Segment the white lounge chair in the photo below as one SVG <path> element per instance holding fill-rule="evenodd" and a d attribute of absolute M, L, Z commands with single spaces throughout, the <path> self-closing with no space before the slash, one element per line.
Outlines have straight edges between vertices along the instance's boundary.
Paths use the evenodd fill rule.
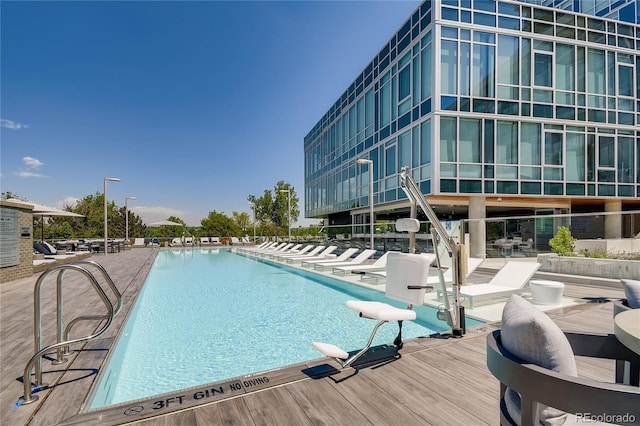
<path fill-rule="evenodd" d="M 380 257 L 371 264 L 367 264 L 363 265 L 361 264 L 351 265 L 337 266 L 333 266 L 332 273 L 338 275 L 345 275 L 347 272 L 363 274 L 367 272 L 378 271 L 384 270 L 386 268 L 387 258 L 390 252 L 386 252 Z"/>
<path fill-rule="evenodd" d="M 291 263 L 302 262 L 313 260 L 328 260 L 328 256 L 339 247 L 335 246 L 330 246 L 326 247 L 322 246 L 318 246 L 323 248 L 317 253 L 311 256 L 311 252 L 305 256 L 305 255 L 298 257 L 288 258 L 286 259 L 287 263 Z"/>
<path fill-rule="evenodd" d="M 472 274 L 482 263 L 485 260 L 481 258 L 467 258 L 467 272 L 465 278 Z M 453 283 L 453 268 L 449 268 L 443 273 L 443 277 L 445 285 L 450 287 Z M 430 276 L 428 282 L 430 284 L 436 286 L 440 283 L 439 278 L 436 274 L 436 276 Z M 442 292 L 438 286 L 437 296 L 438 300 L 442 298 Z"/>
<path fill-rule="evenodd" d="M 200 245 L 206 245 L 210 244 L 210 242 L 209 237 L 200 237 Z"/>
<path fill-rule="evenodd" d="M 282 251 L 273 253 L 269 253 L 265 254 L 265 257 L 271 258 L 275 258 L 281 255 L 283 255 L 289 253 L 289 254 L 296 253 L 302 246 L 302 244 L 298 244 L 290 247 Z"/>
<path fill-rule="evenodd" d="M 302 267 L 310 267 L 316 264 L 326 262 L 342 262 L 349 258 L 359 250 L 356 248 L 347 248 L 343 253 L 336 257 L 331 259 L 325 258 L 315 259 L 303 261 L 301 264 Z"/>
<path fill-rule="evenodd" d="M 145 239 L 143 238 L 135 238 L 134 240 L 134 244 L 133 242 L 132 247 L 145 247 Z"/>
<path fill-rule="evenodd" d="M 328 248 L 324 246 L 317 246 L 305 254 L 294 256 L 288 256 L 281 258 L 288 263 L 294 263 L 297 261 L 301 261 L 307 259 L 318 258 L 318 257 L 322 251 Z M 335 246 L 334 251 L 336 247 Z"/>
<path fill-rule="evenodd" d="M 422 255 L 393 252 L 389 254 L 387 264 L 388 276 L 385 294 L 387 298 L 403 302 L 409 305 L 406 309 L 398 308 L 387 303 L 371 301 L 348 301 L 345 307 L 359 313 L 360 317 L 378 321 L 366 346 L 353 355 L 331 343 L 313 342 L 312 346 L 326 356 L 332 357 L 344 368 L 348 366 L 365 354 L 371 345 L 379 327 L 389 321 L 398 321 L 400 332 L 393 343 L 401 350 L 403 344 L 401 338 L 402 321 L 415 320 L 417 315 L 410 307 L 423 305 L 426 288 L 424 284 L 428 278 L 430 266 L 433 259 Z"/>
<path fill-rule="evenodd" d="M 365 249 L 355 257 L 353 259 L 346 261 L 339 261 L 321 262 L 314 264 L 314 270 L 324 271 L 326 267 L 330 269 L 337 266 L 357 265 L 361 265 L 364 261 L 372 256 L 376 253 L 376 250 L 370 249 Z"/>
<path fill-rule="evenodd" d="M 313 244 L 309 244 L 305 246 L 296 250 L 292 250 L 286 253 L 281 254 L 277 256 L 275 256 L 276 259 L 282 261 L 288 257 L 302 256 L 311 250 L 315 247 Z"/>
<path fill-rule="evenodd" d="M 527 285 L 529 281 L 541 265 L 535 262 L 527 262 L 509 261 L 504 265 L 488 283 L 461 286 L 460 295 L 469 301 L 469 307 L 473 309 L 475 300 L 489 299 L 508 296 L 512 294 L 518 294 L 527 291 Z"/>

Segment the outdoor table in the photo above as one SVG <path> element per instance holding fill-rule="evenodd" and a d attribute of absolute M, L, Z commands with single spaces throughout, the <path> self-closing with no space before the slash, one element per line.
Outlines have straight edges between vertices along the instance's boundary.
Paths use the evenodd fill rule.
<path fill-rule="evenodd" d="M 620 313 L 614 317 L 614 333 L 616 337 L 620 342 L 633 351 L 640 354 L 640 309 L 631 309 Z"/>

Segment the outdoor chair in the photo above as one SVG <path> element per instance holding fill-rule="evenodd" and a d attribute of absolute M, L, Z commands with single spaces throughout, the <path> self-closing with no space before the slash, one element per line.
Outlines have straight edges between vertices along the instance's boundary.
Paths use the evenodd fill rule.
<path fill-rule="evenodd" d="M 505 306 L 502 319 L 502 329 L 487 335 L 487 365 L 489 370 L 500 382 L 500 413 L 502 425 L 529 425 L 591 422 L 590 414 L 608 416 L 604 422 L 620 424 L 633 424 L 640 418 L 640 389 L 637 382 L 638 372 L 640 368 L 640 356 L 624 346 L 612 335 L 565 333 L 545 314 L 518 295 L 512 295 Z M 629 385 L 619 383 L 619 375 L 616 370 L 616 383 L 603 382 L 578 376 L 575 356 L 617 360 L 629 363 L 637 379 Z"/>
<path fill-rule="evenodd" d="M 488 283 L 461 286 L 460 295 L 469 301 L 470 307 L 473 310 L 475 301 L 500 297 L 506 297 L 512 294 L 522 293 L 526 291 L 528 282 L 541 265 L 540 263 L 530 262 L 509 261 L 504 265 Z"/>

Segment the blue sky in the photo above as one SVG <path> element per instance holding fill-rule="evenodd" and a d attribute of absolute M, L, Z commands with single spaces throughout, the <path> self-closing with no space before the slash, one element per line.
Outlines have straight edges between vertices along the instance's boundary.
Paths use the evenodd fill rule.
<path fill-rule="evenodd" d="M 108 183 L 107 197 L 121 207 L 128 196 L 138 197 L 127 205 L 148 223 L 175 215 L 194 227 L 213 210 L 230 215 L 234 211 L 252 213 L 246 198 L 251 194 L 258 196 L 281 180 L 293 185 L 300 199 L 301 225 L 311 223 L 304 216 L 304 183 L 303 138 L 417 7 L 419 1 L 339 1 L 237 2 L 99 1 L 36 2 L 3 0 L 0 4 L 1 90 L 1 188 L 38 203 L 58 206 L 103 190 L 103 177 L 119 177 L 122 181 Z"/>

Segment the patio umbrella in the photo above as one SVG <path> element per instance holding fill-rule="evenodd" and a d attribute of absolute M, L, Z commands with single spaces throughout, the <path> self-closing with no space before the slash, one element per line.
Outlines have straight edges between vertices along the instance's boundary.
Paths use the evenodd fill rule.
<path fill-rule="evenodd" d="M 180 223 L 179 223 L 167 220 L 161 220 L 163 221 L 154 222 L 147 225 L 150 227 L 170 226 L 184 226 Z"/>
<path fill-rule="evenodd" d="M 10 199 L 6 200 L 32 207 L 32 214 L 35 216 L 42 216 L 41 242 L 43 245 L 44 241 L 44 217 L 62 216 L 67 217 L 83 217 L 85 216 L 76 213 L 63 210 L 57 208 L 35 203 L 28 201 L 24 201 L 16 199 Z"/>

